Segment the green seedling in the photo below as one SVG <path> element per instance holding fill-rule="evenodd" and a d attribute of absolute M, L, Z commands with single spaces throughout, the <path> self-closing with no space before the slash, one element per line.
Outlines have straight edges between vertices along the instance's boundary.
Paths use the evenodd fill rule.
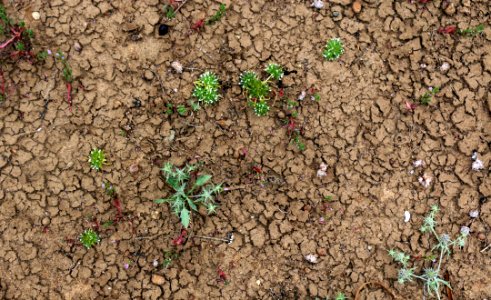
<path fill-rule="evenodd" d="M 344 293 L 340 292 L 337 294 L 336 295 L 335 300 L 345 300 L 347 299 Z"/>
<path fill-rule="evenodd" d="M 429 91 L 428 91 L 420 97 L 420 100 L 419 100 L 422 105 L 428 105 L 431 103 L 433 96 L 437 94 L 440 90 L 440 88 L 439 87 L 435 87 L 431 88 L 430 86 Z"/>
<path fill-rule="evenodd" d="M 197 212 L 199 205 L 204 206 L 209 214 L 215 213 L 218 206 L 215 202 L 215 197 L 223 190 L 221 185 L 208 184 L 212 177 L 211 175 L 204 175 L 196 176 L 198 165 L 187 165 L 183 168 L 178 168 L 167 162 L 162 169 L 163 175 L 167 184 L 174 190 L 174 194 L 168 198 L 157 199 L 154 203 L 169 203 L 172 210 L 179 218 L 184 227 L 188 229 L 191 218 L 191 211 Z"/>
<path fill-rule="evenodd" d="M 95 231 L 91 229 L 86 229 L 80 236 L 80 241 L 85 248 L 89 249 L 95 245 L 96 244 L 100 242 L 100 238 L 98 234 Z"/>
<path fill-rule="evenodd" d="M 202 102 L 209 105 L 216 103 L 220 98 L 219 92 L 220 84 L 217 76 L 213 72 L 207 71 L 201 75 L 199 79 L 195 83 L 195 87 L 193 92 L 193 96 L 197 98 L 199 102 Z"/>
<path fill-rule="evenodd" d="M 104 151 L 101 149 L 95 148 L 90 152 L 88 161 L 92 169 L 97 170 L 97 171 L 101 170 L 104 164 L 106 164 L 106 159 Z"/>
<path fill-rule="evenodd" d="M 181 116 L 186 116 L 187 114 L 187 108 L 183 105 L 178 105 L 176 109 L 177 113 Z"/>
<path fill-rule="evenodd" d="M 206 21 L 206 25 L 211 25 L 221 20 L 226 11 L 226 5 L 222 3 L 221 3 L 217 12 L 211 17 Z"/>
<path fill-rule="evenodd" d="M 179 254 L 171 250 L 172 251 L 164 251 L 164 256 L 163 267 L 166 269 L 170 267 L 173 261 L 179 258 Z"/>
<path fill-rule="evenodd" d="M 469 228 L 465 226 L 462 227 L 460 234 L 455 240 L 451 240 L 448 234 L 437 235 L 435 228 L 437 224 L 435 219 L 436 215 L 439 210 L 439 207 L 435 205 L 431 209 L 430 213 L 426 216 L 420 229 L 422 233 L 429 233 L 434 235 L 438 243 L 430 251 L 439 251 L 439 257 L 437 267 L 431 267 L 423 269 L 423 273 L 418 276 L 415 272 L 416 268 L 409 266 L 410 256 L 401 251 L 393 250 L 388 251 L 389 254 L 394 260 L 402 265 L 402 267 L 399 271 L 398 276 L 398 282 L 401 284 L 414 280 L 423 280 L 426 292 L 430 295 L 436 295 L 437 299 L 441 299 L 440 289 L 444 286 L 451 288 L 449 282 L 440 277 L 442 261 L 444 255 L 450 256 L 452 247 L 456 246 L 463 247 L 469 234 Z"/>
<path fill-rule="evenodd" d="M 173 6 L 171 5 L 164 5 L 164 9 L 165 15 L 168 20 L 171 20 L 175 18 L 176 16 L 175 10 Z"/>
<path fill-rule="evenodd" d="M 191 100 L 190 99 L 189 104 L 190 106 L 192 111 L 196 112 L 200 110 L 201 107 L 200 107 L 199 103 L 195 102 Z"/>
<path fill-rule="evenodd" d="M 332 61 L 337 60 L 344 52 L 344 47 L 342 42 L 341 39 L 337 38 L 332 38 L 327 42 L 325 47 L 323 51 L 323 55 L 327 60 Z"/>
<path fill-rule="evenodd" d="M 458 30 L 458 32 L 460 35 L 467 36 L 474 36 L 483 33 L 485 27 L 484 24 L 480 24 L 480 25 L 474 27 L 470 27 L 466 29 L 462 30 Z"/>
<path fill-rule="evenodd" d="M 295 132 L 293 137 L 292 142 L 297 146 L 298 150 L 303 151 L 301 152 L 305 151 L 306 147 L 304 142 L 301 140 L 301 136 L 299 132 Z"/>
<path fill-rule="evenodd" d="M 333 196 L 329 195 L 324 197 L 324 201 L 330 202 L 333 201 Z"/>
<path fill-rule="evenodd" d="M 248 98 L 248 103 L 253 109 L 253 110 L 257 116 L 264 116 L 269 112 L 270 108 L 268 102 L 271 89 L 269 85 L 270 80 L 274 80 L 278 81 L 282 79 L 284 72 L 281 66 L 274 63 L 269 63 L 265 69 L 265 71 L 269 76 L 264 80 L 260 80 L 258 76 L 255 72 L 251 71 L 247 71 L 241 74 L 240 79 L 240 84 L 242 88 L 246 91 Z"/>
<path fill-rule="evenodd" d="M 106 194 L 112 198 L 114 197 L 116 193 L 114 188 L 112 184 L 108 181 L 104 181 L 103 184 L 103 188 Z"/>

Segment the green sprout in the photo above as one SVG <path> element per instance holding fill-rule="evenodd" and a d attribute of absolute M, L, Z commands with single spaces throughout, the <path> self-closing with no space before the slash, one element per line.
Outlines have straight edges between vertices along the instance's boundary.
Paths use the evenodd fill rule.
<path fill-rule="evenodd" d="M 435 294 L 438 299 L 441 299 L 440 294 L 441 287 L 446 286 L 450 288 L 450 283 L 440 277 L 441 265 L 444 254 L 448 256 L 451 254 L 451 247 L 456 246 L 463 247 L 470 230 L 467 226 L 462 226 L 460 234 L 455 240 L 451 240 L 449 235 L 445 234 L 441 235 L 437 235 L 435 228 L 437 224 L 435 217 L 439 210 L 439 206 L 433 205 L 428 215 L 424 218 L 421 230 L 424 233 L 432 233 L 438 242 L 431 250 L 432 252 L 436 250 L 440 252 L 437 267 L 424 268 L 421 275 L 415 274 L 416 267 L 410 268 L 409 266 L 410 256 L 403 252 L 392 249 L 388 251 L 389 256 L 393 258 L 393 260 L 403 265 L 398 274 L 398 283 L 403 284 L 418 279 L 424 281 L 425 290 L 431 295 Z M 436 256 L 431 255 L 427 257 L 435 257 L 436 262 Z"/>
<path fill-rule="evenodd" d="M 100 242 L 100 238 L 98 234 L 93 230 L 91 229 L 87 229 L 80 235 L 80 239 L 79 239 L 83 246 L 84 246 L 88 249 L 89 249 L 96 244 Z"/>
<path fill-rule="evenodd" d="M 200 76 L 199 80 L 195 82 L 195 87 L 193 92 L 193 96 L 197 98 L 199 102 L 203 102 L 210 105 L 216 103 L 220 98 L 219 92 L 220 86 L 218 78 L 213 72 L 207 71 Z"/>
<path fill-rule="evenodd" d="M 37 60 L 42 61 L 46 60 L 46 59 L 49 55 L 48 51 L 45 50 L 43 51 L 38 52 L 36 56 Z"/>
<path fill-rule="evenodd" d="M 102 169 L 103 165 L 106 164 L 106 160 L 104 151 L 100 149 L 96 148 L 90 152 L 88 161 L 90 164 L 91 168 L 98 171 Z"/>
<path fill-rule="evenodd" d="M 483 33 L 485 27 L 484 24 L 480 24 L 474 27 L 470 27 L 461 31 L 459 28 L 458 33 L 464 36 L 474 36 Z"/>
<path fill-rule="evenodd" d="M 337 294 L 336 295 L 335 300 L 345 300 L 347 299 L 344 293 L 340 292 Z"/>
<path fill-rule="evenodd" d="M 72 69 L 66 58 L 66 57 L 61 50 L 58 50 L 56 54 L 55 55 L 56 59 L 60 61 L 62 64 L 62 77 L 66 83 L 71 83 L 73 82 L 73 74 Z"/>
<path fill-rule="evenodd" d="M 428 91 L 420 97 L 420 100 L 419 100 L 422 105 L 428 105 L 431 103 L 432 99 L 433 96 L 437 94 L 440 90 L 440 87 L 435 87 L 431 88 L 430 86 L 429 91 Z"/>
<path fill-rule="evenodd" d="M 336 60 L 344 53 L 344 49 L 342 41 L 338 38 L 332 38 L 327 42 L 323 52 L 324 59 L 325 58 L 330 61 Z"/>
<path fill-rule="evenodd" d="M 191 101 L 190 99 L 189 104 L 191 108 L 191 110 L 195 112 L 200 110 L 200 106 L 199 103 L 195 102 L 192 99 Z"/>
<path fill-rule="evenodd" d="M 191 175 L 197 173 L 198 165 L 187 165 L 183 168 L 178 168 L 170 163 L 165 163 L 162 169 L 163 175 L 167 184 L 174 190 L 174 194 L 168 198 L 164 198 L 155 200 L 156 204 L 169 203 L 173 212 L 179 217 L 182 225 L 188 229 L 191 218 L 191 211 L 197 212 L 199 205 L 205 206 L 209 214 L 216 212 L 217 207 L 215 200 L 215 196 L 219 194 L 222 190 L 221 185 L 208 184 L 212 177 L 211 175 L 201 175 L 196 177 Z"/>
<path fill-rule="evenodd" d="M 295 131 L 294 135 L 292 140 L 295 145 L 297 146 L 298 150 L 303 151 L 301 152 L 305 151 L 306 148 L 305 143 L 299 138 L 301 137 L 299 132 Z"/>
<path fill-rule="evenodd" d="M 241 74 L 239 82 L 241 86 L 247 93 L 249 106 L 253 108 L 254 113 L 258 116 L 265 116 L 269 112 L 270 108 L 268 104 L 269 96 L 271 89 L 269 85 L 270 81 L 273 79 L 277 81 L 282 79 L 284 72 L 281 66 L 274 63 L 269 63 L 265 69 L 265 72 L 270 75 L 264 80 L 260 80 L 258 76 L 255 72 L 251 71 L 246 71 Z"/>
<path fill-rule="evenodd" d="M 178 105 L 176 109 L 176 110 L 180 116 L 186 116 L 187 112 L 187 108 L 183 105 Z"/>
<path fill-rule="evenodd" d="M 221 2 L 218 11 L 211 17 L 206 21 L 206 25 L 211 25 L 221 20 L 226 11 L 226 5 L 222 3 Z"/>
<path fill-rule="evenodd" d="M 15 43 L 14 46 L 15 50 L 20 51 L 25 51 L 25 45 L 24 43 L 19 41 L 20 42 Z"/>
<path fill-rule="evenodd" d="M 164 7 L 164 11 L 167 19 L 170 20 L 174 19 L 176 16 L 176 14 L 174 9 L 172 5 L 165 5 Z"/>

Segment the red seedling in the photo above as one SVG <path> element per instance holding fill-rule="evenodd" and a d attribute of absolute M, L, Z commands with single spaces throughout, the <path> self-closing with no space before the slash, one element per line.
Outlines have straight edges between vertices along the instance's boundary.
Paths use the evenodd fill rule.
<path fill-rule="evenodd" d="M 290 138 L 295 131 L 296 129 L 296 124 L 294 118 L 290 117 L 287 126 L 286 124 L 287 132 L 287 133 Z"/>
<path fill-rule="evenodd" d="M 187 234 L 187 231 L 184 229 L 182 229 L 180 235 L 176 238 L 173 241 L 172 239 L 172 244 L 175 246 L 183 245 L 185 242 Z"/>
<path fill-rule="evenodd" d="M 438 29 L 438 33 L 443 34 L 453 34 L 457 31 L 457 27 L 454 25 L 450 25 L 448 26 L 442 27 Z"/>
<path fill-rule="evenodd" d="M 116 219 L 115 217 L 115 222 L 117 222 L 123 218 L 122 208 L 122 204 L 120 200 L 117 198 L 115 198 L 112 202 L 112 204 L 115 208 L 117 210 Z"/>
<path fill-rule="evenodd" d="M 284 89 L 283 88 L 279 89 L 279 91 L 278 95 L 281 99 L 284 95 Z"/>
<path fill-rule="evenodd" d="M 260 166 L 256 165 L 255 164 L 252 168 L 252 171 L 256 173 L 256 174 L 260 174 L 263 173 L 262 168 Z"/>
<path fill-rule="evenodd" d="M 205 20 L 203 19 L 201 19 L 199 20 L 192 25 L 191 28 L 193 30 L 198 31 L 202 28 L 203 28 L 205 24 Z"/>
<path fill-rule="evenodd" d="M 227 276 L 223 270 L 219 267 L 217 267 L 217 272 L 219 279 L 218 277 L 217 282 L 221 282 L 226 283 L 227 281 Z"/>
<path fill-rule="evenodd" d="M 5 48 L 16 41 L 21 39 L 24 29 L 22 28 L 17 29 L 20 30 L 18 31 L 15 29 L 17 28 L 11 28 L 12 35 L 14 35 L 11 38 L 0 45 L 0 49 L 4 49 Z"/>
<path fill-rule="evenodd" d="M 72 111 L 72 96 L 71 98 L 72 90 L 72 86 L 71 82 L 66 82 L 67 92 L 67 101 L 69 105 L 69 110 Z"/>
<path fill-rule="evenodd" d="M 417 105 L 418 104 L 408 101 L 405 102 L 405 107 L 408 111 L 412 112 L 416 109 Z"/>

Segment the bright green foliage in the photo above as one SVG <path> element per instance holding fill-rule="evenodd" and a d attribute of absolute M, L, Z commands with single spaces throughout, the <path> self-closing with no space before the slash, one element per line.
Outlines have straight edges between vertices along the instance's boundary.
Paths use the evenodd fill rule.
<path fill-rule="evenodd" d="M 219 92 L 220 86 L 218 78 L 213 72 L 207 71 L 200 76 L 199 80 L 195 82 L 195 87 L 193 92 L 193 96 L 197 98 L 199 102 L 203 102 L 206 104 L 213 104 L 217 102 L 220 97 Z"/>
<path fill-rule="evenodd" d="M 251 71 L 247 71 L 241 74 L 239 82 L 242 88 L 246 91 L 248 98 L 248 102 L 257 116 L 265 116 L 269 112 L 270 108 L 267 102 L 269 100 L 268 96 L 269 96 L 271 89 L 269 85 L 271 79 L 279 80 L 283 77 L 284 73 L 282 68 L 280 65 L 273 63 L 269 63 L 265 69 L 265 73 L 270 74 L 266 80 L 261 80 L 255 72 Z"/>
<path fill-rule="evenodd" d="M 226 11 L 226 5 L 222 3 L 221 3 L 218 10 L 213 16 L 209 18 L 206 22 L 207 25 L 211 25 L 221 20 Z"/>
<path fill-rule="evenodd" d="M 331 38 L 327 43 L 324 49 L 323 54 L 324 58 L 325 58 L 330 61 L 337 60 L 344 52 L 344 47 L 342 41 L 338 38 Z"/>
<path fill-rule="evenodd" d="M 106 163 L 106 159 L 104 151 L 100 149 L 95 148 L 90 152 L 88 161 L 90 164 L 91 168 L 98 171 L 102 169 L 103 165 Z"/>
<path fill-rule="evenodd" d="M 20 51 L 25 51 L 25 45 L 24 43 L 19 41 L 20 42 L 15 43 L 14 46 L 15 50 Z"/>
<path fill-rule="evenodd" d="M 96 244 L 100 242 L 100 238 L 98 234 L 93 230 L 91 229 L 87 229 L 80 235 L 80 239 L 79 239 L 83 246 L 84 246 L 88 249 L 89 249 Z"/>
<path fill-rule="evenodd" d="M 422 95 L 420 99 L 420 103 L 423 105 L 428 105 L 431 103 L 432 99 L 433 96 L 437 94 L 440 90 L 440 87 L 434 87 L 430 89 L 426 93 Z"/>
<path fill-rule="evenodd" d="M 474 27 L 470 27 L 464 30 L 458 30 L 458 33 L 464 36 L 474 36 L 483 32 L 485 27 L 484 24 L 480 24 L 480 25 Z"/>
<path fill-rule="evenodd" d="M 175 18 L 176 16 L 175 10 L 174 9 L 172 5 L 165 5 L 164 7 L 164 11 L 167 19 L 171 20 Z"/>
<path fill-rule="evenodd" d="M 443 285 L 450 287 L 449 283 L 440 277 L 442 259 L 444 254 L 450 255 L 451 251 L 451 247 L 456 246 L 463 247 L 469 232 L 469 227 L 463 227 L 460 234 L 456 239 L 452 241 L 449 235 L 445 234 L 439 236 L 435 231 L 436 223 L 435 217 L 439 210 L 438 206 L 434 205 L 431 209 L 430 213 L 424 218 L 421 230 L 424 233 L 428 232 L 433 234 L 438 242 L 439 243 L 430 250 L 433 251 L 439 251 L 439 258 L 437 268 L 424 268 L 422 275 L 416 275 L 415 272 L 416 268 L 409 268 L 409 264 L 410 256 L 402 252 L 390 249 L 388 253 L 394 260 L 402 265 L 402 267 L 399 271 L 398 276 L 398 281 L 401 285 L 414 279 L 423 280 L 426 291 L 431 295 L 435 294 L 439 300 L 440 298 L 440 290 Z M 434 257 L 433 255 L 428 257 Z"/>
<path fill-rule="evenodd" d="M 217 207 L 214 197 L 222 191 L 221 185 L 208 184 L 212 177 L 211 175 L 201 175 L 192 180 L 191 174 L 197 171 L 198 166 L 194 165 L 187 165 L 183 168 L 177 168 L 170 163 L 166 163 L 161 170 L 162 170 L 166 183 L 174 190 L 174 194 L 168 198 L 157 199 L 154 203 L 169 203 L 173 212 L 180 218 L 182 224 L 186 229 L 189 225 L 192 211 L 198 211 L 198 206 L 201 205 L 205 207 L 209 214 L 214 213 Z"/>
<path fill-rule="evenodd" d="M 336 295 L 336 296 L 335 300 L 345 300 L 347 299 L 344 293 L 340 292 Z"/>
<path fill-rule="evenodd" d="M 187 108 L 183 105 L 178 105 L 176 109 L 179 115 L 182 116 L 186 116 L 187 112 Z"/>

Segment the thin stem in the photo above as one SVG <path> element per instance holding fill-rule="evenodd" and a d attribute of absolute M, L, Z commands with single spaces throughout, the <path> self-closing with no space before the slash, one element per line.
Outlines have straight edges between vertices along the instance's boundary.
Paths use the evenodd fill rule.
<path fill-rule="evenodd" d="M 431 230 L 435 236 L 438 241 L 440 242 L 440 238 L 437 234 L 433 227 L 430 227 Z"/>
<path fill-rule="evenodd" d="M 221 238 L 212 237 L 204 236 L 193 236 L 193 238 L 198 238 L 205 239 L 214 240 L 218 241 L 229 242 L 229 239 Z"/>
<path fill-rule="evenodd" d="M 443 255 L 443 248 L 441 248 L 441 251 L 438 265 L 437 272 L 439 273 L 440 271 L 441 263 Z"/>

